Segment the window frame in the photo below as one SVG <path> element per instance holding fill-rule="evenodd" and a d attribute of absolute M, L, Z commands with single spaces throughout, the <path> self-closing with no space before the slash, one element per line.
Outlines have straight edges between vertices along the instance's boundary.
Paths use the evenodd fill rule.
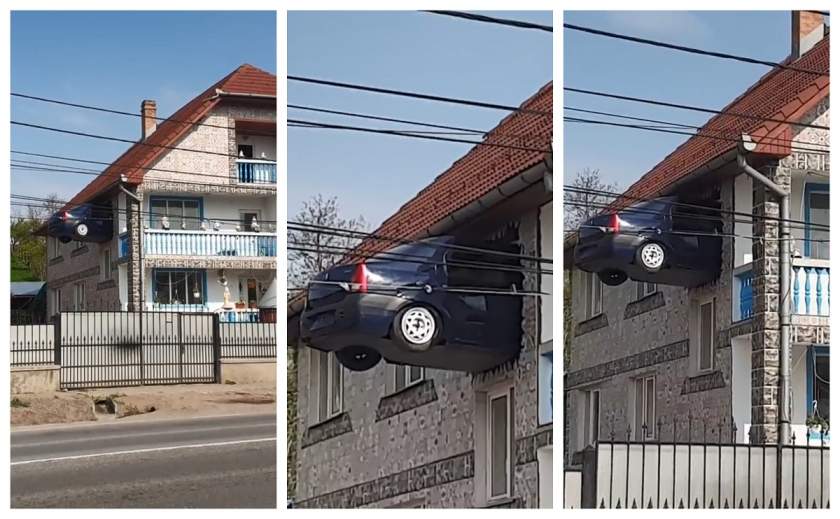
<path fill-rule="evenodd" d="M 48 239 L 48 248 L 50 251 L 49 258 L 50 260 L 62 257 L 61 247 L 61 243 L 57 238 L 50 236 Z"/>
<path fill-rule="evenodd" d="M 581 271 L 584 277 L 585 311 L 585 319 L 591 319 L 604 313 L 603 307 L 604 285 L 595 273 Z M 596 301 L 594 296 L 597 291 L 599 296 L 597 300 L 598 306 L 595 305 Z"/>
<path fill-rule="evenodd" d="M 202 269 L 154 268 L 152 271 L 150 287 L 151 292 L 149 300 L 155 305 L 166 306 L 206 306 L 208 301 L 207 286 L 207 272 Z M 187 274 L 194 273 L 200 277 L 202 300 L 200 303 L 172 303 L 171 300 L 171 274 L 174 272 Z M 170 273 L 170 292 L 169 303 L 159 303 L 156 299 L 157 274 L 165 272 Z M 190 293 L 190 289 L 186 275 L 185 277 L 187 301 L 189 301 Z"/>
<path fill-rule="evenodd" d="M 344 412 L 344 394 L 343 390 L 344 376 L 344 370 L 334 352 L 325 352 L 310 348 L 310 387 L 313 383 L 315 387 L 311 393 L 316 396 L 314 418 L 311 425 L 316 425 L 331 420 Z M 326 360 L 327 362 L 325 381 L 321 376 L 321 364 Z M 323 416 L 322 414 L 321 403 L 324 396 L 326 403 Z M 336 369 L 338 372 L 338 388 L 334 385 Z M 332 392 L 337 390 L 337 399 Z M 338 405 L 334 406 L 337 400 Z"/>
<path fill-rule="evenodd" d="M 601 411 L 600 399 L 601 391 L 599 388 L 592 388 L 594 389 L 584 390 L 584 424 L 583 447 L 591 446 L 596 444 L 600 433 Z M 593 403 L 597 401 L 597 413 L 593 413 Z M 595 423 L 593 425 L 593 418 Z"/>
<path fill-rule="evenodd" d="M 813 345 L 808 347 L 806 357 L 806 411 L 806 417 L 813 415 L 813 402 L 815 398 L 816 380 L 816 363 L 819 358 L 830 358 L 830 350 L 828 346 L 821 346 Z M 820 415 L 828 421 L 830 417 L 830 390 L 829 393 L 829 416 L 823 416 L 823 411 L 818 408 Z"/>
<path fill-rule="evenodd" d="M 250 229 L 251 222 L 244 220 L 245 215 L 249 214 L 256 215 L 257 223 L 262 222 L 262 211 L 259 209 L 239 209 L 239 223 L 242 227 L 242 232 L 255 232 Z M 265 226 L 261 224 L 263 227 Z"/>
<path fill-rule="evenodd" d="M 636 299 L 637 301 L 645 298 L 656 293 L 658 289 L 657 283 L 646 282 L 636 281 Z M 648 289 L 652 287 L 649 291 Z"/>
<path fill-rule="evenodd" d="M 635 379 L 633 387 L 634 395 L 634 434 L 637 440 L 642 442 L 655 439 L 656 427 L 656 375 L 645 375 Z M 648 391 L 649 383 L 652 388 L 652 401 L 648 402 Z M 648 424 L 646 421 L 649 413 L 653 423 Z M 641 402 L 638 400 L 641 393 Z M 652 407 L 652 412 L 648 412 Z"/>
<path fill-rule="evenodd" d="M 100 255 L 101 267 L 101 280 L 107 281 L 112 279 L 112 262 L 111 251 L 110 247 L 107 247 L 102 250 Z"/>
<path fill-rule="evenodd" d="M 74 283 L 73 284 L 73 303 L 74 311 L 84 311 L 86 304 L 85 281 L 79 281 Z"/>
<path fill-rule="evenodd" d="M 715 367 L 715 337 L 716 333 L 715 312 L 715 298 L 711 298 L 698 304 L 697 317 L 696 316 L 697 328 L 697 368 L 699 373 L 704 373 L 713 371 Z M 710 329 L 706 331 L 708 335 L 709 344 L 704 346 L 703 341 L 704 337 L 703 314 L 704 307 L 709 307 L 709 323 Z M 707 367 L 703 365 L 703 353 L 707 350 L 709 362 Z"/>
<path fill-rule="evenodd" d="M 821 182 L 806 182 L 804 187 L 802 204 L 805 222 L 804 231 L 804 239 L 803 247 L 804 256 L 810 258 L 812 253 L 811 241 L 812 225 L 815 224 L 811 220 L 811 194 L 828 194 L 830 203 L 830 184 Z M 819 243 L 816 248 L 821 251 L 824 250 L 824 244 Z M 829 214 L 830 212 L 830 204 L 829 206 Z"/>
<path fill-rule="evenodd" d="M 167 216 L 169 216 L 168 211 L 168 204 L 171 202 L 182 202 L 182 207 L 181 214 L 178 218 L 183 219 L 183 202 L 197 202 L 198 206 L 198 220 L 195 221 L 195 229 L 188 228 L 188 230 L 196 230 L 200 229 L 201 220 L 204 219 L 203 197 L 197 197 L 165 196 L 150 196 L 148 204 L 148 224 L 150 229 L 156 229 L 155 224 L 155 219 L 158 215 L 154 211 L 152 206 L 154 202 L 163 201 L 167 203 Z M 173 230 L 181 230 L 171 227 L 169 228 Z"/>
<path fill-rule="evenodd" d="M 486 493 L 486 500 L 490 502 L 511 497 L 512 476 L 513 472 L 511 468 L 512 443 L 511 434 L 513 430 L 512 416 L 511 389 L 509 385 L 501 389 L 487 393 L 486 406 L 486 451 L 487 460 Z M 500 494 L 493 494 L 494 472 L 494 456 L 493 452 L 494 440 L 493 403 L 500 398 L 505 398 L 505 426 L 506 431 L 505 446 L 505 491 Z"/>
<path fill-rule="evenodd" d="M 406 365 L 394 365 L 391 375 L 392 377 L 393 389 L 393 393 L 398 393 L 409 388 L 417 385 L 421 383 L 425 380 L 425 367 Z M 414 368 L 419 369 L 419 378 L 412 380 L 410 376 L 411 372 Z M 398 374 L 403 371 L 404 381 L 401 386 L 398 382 Z"/>

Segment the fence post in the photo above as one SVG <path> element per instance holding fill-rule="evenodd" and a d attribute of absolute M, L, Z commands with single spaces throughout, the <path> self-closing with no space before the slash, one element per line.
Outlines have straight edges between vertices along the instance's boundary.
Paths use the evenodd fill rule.
<path fill-rule="evenodd" d="M 596 448 L 589 446 L 583 450 L 583 459 L 581 475 L 581 509 L 588 508 L 593 509 L 597 508 L 597 484 L 598 462 L 597 458 L 598 452 Z"/>
<path fill-rule="evenodd" d="M 61 366 L 62 357 L 61 352 L 61 313 L 57 313 L 53 316 L 54 336 L 54 362 L 57 366 Z"/>
<path fill-rule="evenodd" d="M 213 350 L 214 372 L 214 383 L 221 383 L 221 349 L 220 326 L 220 316 L 217 312 L 212 315 L 213 339 Z"/>

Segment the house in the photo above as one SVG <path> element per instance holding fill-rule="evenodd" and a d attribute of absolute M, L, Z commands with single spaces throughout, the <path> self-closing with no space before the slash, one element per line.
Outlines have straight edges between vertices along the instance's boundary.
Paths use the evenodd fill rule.
<path fill-rule="evenodd" d="M 567 439 L 565 464 L 578 464 L 582 450 L 600 440 L 711 442 L 721 439 L 772 445 L 778 441 L 783 407 L 779 382 L 784 369 L 779 311 L 782 300 L 790 303 L 790 417 L 796 444 L 820 444 L 820 435 L 805 427 L 809 416 L 829 417 L 829 244 L 828 223 L 829 161 L 825 150 L 829 141 L 829 34 L 821 14 L 797 11 L 793 16 L 792 52 L 786 63 L 799 70 L 775 68 L 721 111 L 754 116 L 715 115 L 698 131 L 631 186 L 612 206 L 618 208 L 639 199 L 690 193 L 720 207 L 723 226 L 720 276 L 713 282 L 691 289 L 630 281 L 615 287 L 603 285 L 596 276 L 573 268 L 569 261 L 574 245 L 574 235 L 565 241 L 564 254 L 572 285 L 572 322 L 569 361 L 566 366 L 564 392 Z M 780 201 L 761 181 L 748 175 L 741 159 L 789 193 L 792 242 L 790 293 L 780 294 Z M 749 153 L 737 144 L 743 134 L 759 145 Z"/>
<path fill-rule="evenodd" d="M 276 76 L 245 63 L 198 95 L 165 120 L 158 119 L 155 101 L 144 100 L 141 105 L 140 139 L 70 200 L 63 210 L 87 203 L 111 212 L 113 220 L 113 238 L 102 243 L 74 241 L 64 244 L 51 235 L 48 239 L 49 314 L 69 310 L 166 310 L 219 312 L 223 321 L 255 321 L 259 319 L 258 302 L 276 277 Z"/>
<path fill-rule="evenodd" d="M 298 437 L 292 454 L 295 506 L 304 508 L 393 507 L 551 507 L 553 430 L 552 419 L 552 279 L 549 265 L 524 273 L 522 308 L 521 313 L 522 349 L 516 359 L 485 372 L 469 373 L 381 363 L 365 372 L 350 372 L 341 367 L 334 355 L 307 348 L 298 342 L 300 299 L 290 301 L 287 316 L 296 378 L 298 419 L 289 435 Z M 551 153 L 552 118 L 534 111 L 551 112 L 553 88 L 550 82 L 522 105 L 523 110 L 504 118 L 484 141 L 513 147 L 476 146 L 386 220 L 373 234 L 398 239 L 417 239 L 431 235 L 456 234 L 514 244 L 524 256 L 552 258 L 552 229 Z M 387 241 L 360 244 L 367 252 L 389 248 Z M 549 294 L 537 298 L 535 291 Z"/>

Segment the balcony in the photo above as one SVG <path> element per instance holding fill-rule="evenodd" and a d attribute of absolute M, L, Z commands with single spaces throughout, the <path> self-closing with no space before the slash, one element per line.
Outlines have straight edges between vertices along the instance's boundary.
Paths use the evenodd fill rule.
<path fill-rule="evenodd" d="M 830 315 L 830 261 L 826 260 L 807 258 L 793 258 L 792 263 L 791 290 L 791 313 L 795 315 L 818 316 L 826 317 Z M 753 280 L 752 263 L 736 268 L 733 274 L 733 321 L 738 321 L 752 317 L 754 312 L 753 305 Z"/>
<path fill-rule="evenodd" d="M 144 254 L 148 255 L 167 256 L 232 257 L 251 258 L 272 257 L 276 256 L 277 237 L 275 233 L 266 233 L 190 230 L 171 230 L 145 229 L 144 234 Z"/>
<path fill-rule="evenodd" d="M 259 159 L 236 159 L 237 169 L 237 182 L 240 184 L 276 184 L 277 180 L 276 169 L 276 162 Z"/>

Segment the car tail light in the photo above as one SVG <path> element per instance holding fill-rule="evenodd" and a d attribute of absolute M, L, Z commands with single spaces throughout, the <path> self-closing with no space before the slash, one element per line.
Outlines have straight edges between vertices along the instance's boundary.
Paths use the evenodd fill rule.
<path fill-rule="evenodd" d="M 62 221 L 67 221 L 71 216 L 69 212 L 65 211 L 63 212 L 62 212 L 60 217 Z"/>
<path fill-rule="evenodd" d="M 364 262 L 357 264 L 351 280 L 351 290 L 358 292 L 365 293 L 367 292 L 368 276 L 367 268 Z"/>
<path fill-rule="evenodd" d="M 607 227 L 607 231 L 612 233 L 616 233 L 616 234 L 620 232 L 620 221 L 619 216 L 616 212 L 610 215 L 609 227 Z"/>

